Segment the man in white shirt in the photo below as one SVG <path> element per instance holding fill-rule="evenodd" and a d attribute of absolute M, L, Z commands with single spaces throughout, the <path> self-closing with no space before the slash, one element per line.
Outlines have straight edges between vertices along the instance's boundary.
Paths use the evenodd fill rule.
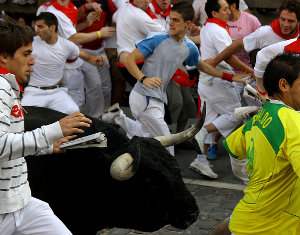
<path fill-rule="evenodd" d="M 242 39 L 236 40 L 232 44 L 219 54 L 215 58 L 208 63 L 215 65 L 219 63 L 226 58 L 242 49 L 249 53 L 250 52 L 257 49 L 261 49 L 272 44 L 286 40 L 297 38 L 299 35 L 300 6 L 299 0 L 285 0 L 282 4 L 279 10 L 279 17 L 273 21 L 272 21 L 271 25 L 262 26 L 255 31 Z M 262 95 L 264 93 L 262 84 L 260 79 L 257 80 L 258 91 L 261 91 Z"/>
<path fill-rule="evenodd" d="M 61 151 L 59 147 L 61 143 L 65 142 L 75 135 L 84 131 L 82 129 L 88 127 L 92 121 L 79 112 L 66 117 L 52 124 L 36 129 L 32 131 L 24 132 L 24 114 L 20 101 L 21 87 L 26 84 L 34 63 L 34 60 L 31 54 L 32 50 L 31 42 L 33 37 L 31 32 L 22 27 L 2 19 L 0 21 L 0 42 L 1 46 L 0 51 L 0 84 L 1 88 L 0 93 L 1 98 L 0 101 L 1 117 L 0 130 L 0 143 L 1 147 L 0 162 L 0 234 L 6 235 L 23 234 L 56 235 L 71 235 L 71 233 L 67 228 L 54 214 L 48 204 L 31 196 L 27 173 L 27 165 L 24 157 L 26 156 L 52 152 L 57 153 Z"/>
<path fill-rule="evenodd" d="M 241 120 L 237 119 L 233 114 L 235 108 L 241 107 L 240 97 L 235 88 L 234 84 L 228 81 L 219 79 L 205 73 L 201 72 L 198 87 L 198 93 L 202 101 L 206 101 L 207 112 L 206 119 L 203 127 L 196 138 L 199 142 L 200 147 L 204 144 L 204 148 L 202 147 L 203 154 L 198 154 L 196 159 L 191 163 L 190 167 L 198 172 L 203 173 L 207 168 L 209 173 L 209 164 L 207 160 L 208 146 L 215 143 L 215 135 L 220 134 L 225 137 L 240 124 Z M 232 43 L 232 41 L 227 29 L 227 23 L 230 13 L 228 3 L 224 0 L 211 0 L 206 3 L 205 8 L 208 18 L 207 22 L 200 32 L 201 43 L 200 48 L 201 55 L 204 60 L 214 57 L 216 55 Z M 228 60 L 229 64 L 224 61 L 217 66 L 217 68 L 232 72 L 231 62 Z M 210 174 L 205 174 L 212 178 L 218 178 L 217 174 Z"/>
<path fill-rule="evenodd" d="M 265 70 L 269 62 L 277 56 L 281 54 L 286 53 L 300 54 L 300 40 L 297 38 L 293 38 L 295 39 L 292 39 L 276 43 L 264 48 L 257 53 L 256 61 L 254 69 L 254 74 L 257 81 L 259 81 L 259 87 L 260 91 L 266 92 L 263 86 L 263 78 Z M 266 95 L 268 94 L 264 93 L 260 95 L 263 95 L 268 96 Z"/>
<path fill-rule="evenodd" d="M 207 15 L 205 11 L 205 5 L 207 1 L 208 0 L 194 0 L 193 2 L 193 6 L 195 13 L 195 21 L 199 22 L 202 27 L 205 23 L 207 19 Z M 245 1 L 243 0 L 239 0 L 239 9 L 240 11 L 244 11 L 248 10 L 248 7 Z"/>
<path fill-rule="evenodd" d="M 57 27 L 58 23 L 56 17 L 52 13 L 44 12 L 36 17 L 36 32 L 38 36 L 35 37 L 33 43 L 33 54 L 35 57 L 36 62 L 33 69 L 28 86 L 26 87 L 22 101 L 22 105 L 45 107 L 59 111 L 67 114 L 79 111 L 79 107 L 77 105 L 69 95 L 67 89 L 62 86 L 62 82 L 64 67 L 67 61 L 75 61 L 79 56 L 87 60 L 92 63 L 100 63 L 103 58 L 99 56 L 90 56 L 85 52 L 80 50 L 76 44 L 57 35 Z"/>
<path fill-rule="evenodd" d="M 67 63 L 64 73 L 64 84 L 69 90 L 71 96 L 82 110 L 90 116 L 97 118 L 104 112 L 104 97 L 102 91 L 102 84 L 100 76 L 95 66 L 83 66 L 83 61 L 79 59 L 72 63 Z M 87 33 L 77 33 L 75 26 L 77 22 L 78 9 L 76 7 L 70 0 L 53 0 L 45 3 L 38 8 L 37 15 L 42 12 L 49 12 L 54 14 L 57 18 L 59 23 L 58 26 L 58 31 L 59 35 L 77 44 L 90 42 L 100 38 L 104 39 L 112 36 L 115 32 L 115 27 L 104 27 L 98 31 Z M 94 9 L 96 11 L 101 11 L 100 5 L 96 3 L 92 4 L 87 4 L 86 7 L 90 9 Z M 87 67 L 89 71 L 85 71 Z M 99 104 L 96 107 L 95 104 Z"/>

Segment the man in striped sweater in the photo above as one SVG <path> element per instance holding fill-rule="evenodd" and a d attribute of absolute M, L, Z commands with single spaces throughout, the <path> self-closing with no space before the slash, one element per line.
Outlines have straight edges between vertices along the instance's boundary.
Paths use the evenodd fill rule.
<path fill-rule="evenodd" d="M 22 85 L 27 83 L 27 78 L 29 77 L 34 60 L 31 54 L 32 50 L 32 32 L 5 19 L 0 19 L 0 125 L 0 234 L 11 235 L 13 234 L 66 235 L 71 233 L 66 227 L 53 213 L 48 204 L 32 197 L 27 177 L 27 165 L 24 157 L 28 155 L 36 155 L 46 153 L 60 153 L 60 143 L 65 142 L 83 132 L 82 128 L 89 126 L 91 121 L 80 113 L 74 113 L 54 123 L 29 132 L 24 132 L 24 110 L 20 104 L 20 97 L 22 90 Z"/>

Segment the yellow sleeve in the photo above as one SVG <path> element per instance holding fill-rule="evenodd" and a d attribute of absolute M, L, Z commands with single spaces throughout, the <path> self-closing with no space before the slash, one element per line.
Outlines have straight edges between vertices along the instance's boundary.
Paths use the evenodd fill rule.
<path fill-rule="evenodd" d="M 228 153 L 233 157 L 241 160 L 246 158 L 245 135 L 244 137 L 243 131 L 244 125 L 242 125 L 242 126 L 229 135 L 224 141 L 224 146 Z"/>
<path fill-rule="evenodd" d="M 288 110 L 290 111 L 283 113 L 285 114 L 283 118 L 281 119 L 284 119 L 284 124 L 286 139 L 284 148 L 283 148 L 286 155 L 294 170 L 298 177 L 300 177 L 300 113 L 297 112 L 293 110 Z M 284 115 L 279 115 L 282 116 Z"/>

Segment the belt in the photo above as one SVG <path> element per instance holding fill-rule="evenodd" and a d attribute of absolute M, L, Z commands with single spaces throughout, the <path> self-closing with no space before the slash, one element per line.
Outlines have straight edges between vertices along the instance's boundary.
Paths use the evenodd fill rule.
<path fill-rule="evenodd" d="M 39 86 L 29 85 L 27 86 L 32 87 L 44 90 L 48 90 L 55 89 L 63 86 L 61 85 L 58 84 L 58 85 L 49 86 L 45 87 Z"/>

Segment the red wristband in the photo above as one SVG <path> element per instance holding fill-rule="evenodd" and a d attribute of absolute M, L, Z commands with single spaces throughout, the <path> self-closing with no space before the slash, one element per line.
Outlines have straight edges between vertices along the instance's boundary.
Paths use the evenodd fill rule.
<path fill-rule="evenodd" d="M 227 81 L 232 82 L 233 80 L 233 76 L 235 76 L 231 73 L 225 72 L 223 72 L 222 77 L 222 79 Z"/>

